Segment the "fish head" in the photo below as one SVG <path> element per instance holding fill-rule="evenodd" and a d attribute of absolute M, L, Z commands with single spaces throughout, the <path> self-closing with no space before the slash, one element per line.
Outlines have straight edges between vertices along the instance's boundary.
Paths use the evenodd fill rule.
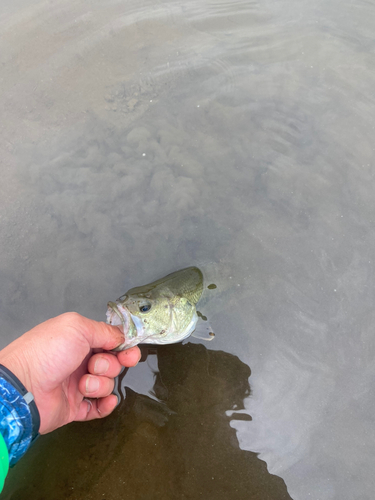
<path fill-rule="evenodd" d="M 139 336 L 145 341 L 151 337 L 160 339 L 166 335 L 169 329 L 171 320 L 171 312 L 170 303 L 167 297 L 159 296 L 152 296 L 152 294 L 139 292 L 133 293 L 129 292 L 121 304 L 129 311 L 134 323 L 136 324 Z"/>
<path fill-rule="evenodd" d="M 194 329 L 198 318 L 196 310 L 196 302 L 200 296 L 202 287 L 200 271 L 190 267 L 193 271 L 185 270 L 175 273 L 153 283 L 133 288 L 114 302 L 108 302 L 107 322 L 120 327 L 125 335 L 125 342 L 115 350 L 126 349 L 140 343 L 161 344 L 168 344 L 178 342 L 190 335 Z M 187 278 L 192 281 L 190 275 L 194 271 L 194 281 L 191 286 L 187 286 Z"/>

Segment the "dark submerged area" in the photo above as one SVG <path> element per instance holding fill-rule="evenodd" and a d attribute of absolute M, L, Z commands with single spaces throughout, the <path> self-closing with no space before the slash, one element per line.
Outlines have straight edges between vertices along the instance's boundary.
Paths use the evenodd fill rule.
<path fill-rule="evenodd" d="M 154 395 L 158 400 L 137 393 L 126 387 L 126 397 L 111 416 L 105 419 L 88 423 L 75 423 L 42 437 L 11 473 L 2 497 L 14 500 L 71 499 L 104 500 L 129 499 L 199 499 L 218 500 L 237 499 L 282 500 L 291 499 L 283 480 L 267 471 L 266 463 L 258 458 L 256 453 L 241 450 L 234 429 L 229 425 L 232 419 L 252 420 L 250 416 L 244 412 L 243 400 L 250 395 L 250 368 L 235 356 L 225 352 L 208 350 L 202 345 L 189 343 L 159 347 L 151 350 L 158 359 L 159 372 L 155 374 Z M 148 348 L 143 348 L 143 361 L 147 360 Z M 126 372 L 121 381 L 126 386 Z"/>

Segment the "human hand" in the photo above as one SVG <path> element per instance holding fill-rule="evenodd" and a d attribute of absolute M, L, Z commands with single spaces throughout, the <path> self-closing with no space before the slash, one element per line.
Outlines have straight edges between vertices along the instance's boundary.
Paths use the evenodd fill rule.
<path fill-rule="evenodd" d="M 40 324 L 17 339 L 0 352 L 0 363 L 12 371 L 33 395 L 40 414 L 41 423 L 39 433 L 44 434 L 70 422 L 90 420 L 107 416 L 113 411 L 117 403 L 117 397 L 111 394 L 114 388 L 114 379 L 120 372 L 123 366 L 135 366 L 140 358 L 140 349 L 136 347 L 116 353 L 95 352 L 102 349 L 110 351 L 124 342 L 124 334 L 116 327 L 86 318 L 76 313 L 66 313 Z"/>

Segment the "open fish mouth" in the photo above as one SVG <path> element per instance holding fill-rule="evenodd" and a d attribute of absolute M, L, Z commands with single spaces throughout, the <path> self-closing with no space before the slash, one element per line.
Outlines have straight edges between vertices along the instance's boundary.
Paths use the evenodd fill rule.
<path fill-rule="evenodd" d="M 113 350 L 117 351 L 137 345 L 140 341 L 143 333 L 142 325 L 139 324 L 139 320 L 130 313 L 128 309 L 119 303 L 110 301 L 107 305 L 107 310 L 106 315 L 107 319 L 107 323 L 113 326 L 117 326 L 125 334 L 125 342 Z M 138 325 L 138 331 L 136 330 Z"/>
<path fill-rule="evenodd" d="M 107 319 L 107 323 L 111 325 L 116 326 L 122 327 L 123 332 L 125 335 L 129 328 L 129 317 L 128 319 L 129 312 L 120 304 L 110 301 L 107 305 L 108 308 L 106 314 Z"/>

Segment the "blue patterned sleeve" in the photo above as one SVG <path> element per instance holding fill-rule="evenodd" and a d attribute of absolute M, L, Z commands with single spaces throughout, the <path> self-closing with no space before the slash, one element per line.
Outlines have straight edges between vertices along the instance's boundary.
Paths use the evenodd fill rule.
<path fill-rule="evenodd" d="M 0 377 L 0 432 L 3 437 L 8 450 L 10 466 L 13 466 L 26 452 L 29 447 L 32 440 L 33 426 L 32 417 L 29 406 L 24 398 L 9 382 Z"/>

